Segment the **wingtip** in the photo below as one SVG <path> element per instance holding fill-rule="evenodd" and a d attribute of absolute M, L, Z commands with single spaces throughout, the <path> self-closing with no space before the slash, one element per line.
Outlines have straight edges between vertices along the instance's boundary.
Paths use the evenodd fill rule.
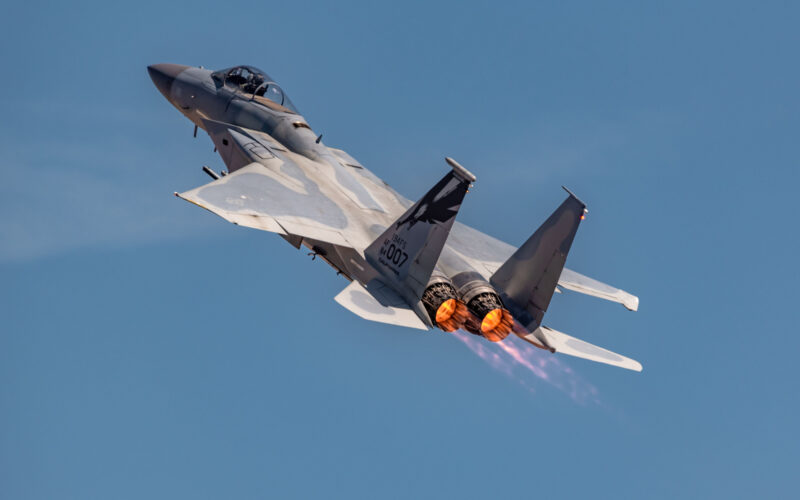
<path fill-rule="evenodd" d="M 639 298 L 635 296 L 631 296 L 623 300 L 623 306 L 630 311 L 638 311 L 639 305 Z"/>

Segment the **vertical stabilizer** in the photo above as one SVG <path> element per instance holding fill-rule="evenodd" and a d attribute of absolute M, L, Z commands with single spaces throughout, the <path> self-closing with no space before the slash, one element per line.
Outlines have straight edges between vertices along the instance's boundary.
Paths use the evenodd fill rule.
<path fill-rule="evenodd" d="M 514 309 L 515 317 L 530 329 L 538 327 L 554 293 L 577 229 L 586 212 L 585 204 L 567 189 L 569 196 L 558 208 L 520 248 L 495 272 L 490 281 L 501 294 L 506 305 Z"/>
<path fill-rule="evenodd" d="M 452 169 L 432 189 L 410 208 L 364 251 L 368 262 L 379 272 L 401 293 L 416 300 L 420 298 L 427 285 L 465 195 L 470 185 L 476 179 L 473 175 L 452 159 L 446 158 Z"/>

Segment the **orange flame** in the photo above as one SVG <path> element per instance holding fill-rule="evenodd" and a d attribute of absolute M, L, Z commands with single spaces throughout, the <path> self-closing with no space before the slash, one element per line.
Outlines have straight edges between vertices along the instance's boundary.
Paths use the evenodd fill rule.
<path fill-rule="evenodd" d="M 443 302 L 439 307 L 436 313 L 435 319 L 438 324 L 447 320 L 452 316 L 456 309 L 456 299 L 450 299 Z"/>
<path fill-rule="evenodd" d="M 499 325 L 502 319 L 502 309 L 495 309 L 487 313 L 482 322 L 481 327 L 482 332 L 486 333 L 490 331 Z"/>
<path fill-rule="evenodd" d="M 464 325 L 468 317 L 468 311 L 466 305 L 462 302 L 455 299 L 448 299 L 440 305 L 436 313 L 436 323 L 441 329 L 447 332 L 452 332 L 464 327 Z"/>
<path fill-rule="evenodd" d="M 498 342 L 506 338 L 513 328 L 513 317 L 510 312 L 504 309 L 494 309 L 485 315 L 481 324 L 481 332 L 486 339 L 493 342 Z"/>

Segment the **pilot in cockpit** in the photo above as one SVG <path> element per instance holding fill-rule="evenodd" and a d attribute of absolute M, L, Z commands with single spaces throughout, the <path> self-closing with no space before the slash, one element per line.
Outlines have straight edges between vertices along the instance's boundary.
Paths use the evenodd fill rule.
<path fill-rule="evenodd" d="M 265 98 L 281 106 L 286 110 L 292 112 L 297 113 L 296 109 L 288 98 L 283 92 L 278 85 L 273 82 L 266 74 L 257 69 L 246 66 L 239 66 L 229 70 L 225 70 L 214 73 L 212 77 L 221 82 L 223 80 L 226 85 L 237 88 L 244 93 L 259 97 Z"/>
<path fill-rule="evenodd" d="M 252 75 L 247 68 L 242 67 L 238 67 L 233 69 L 227 74 L 225 79 L 226 83 L 241 87 L 242 86 L 247 83 L 249 77 Z"/>
<path fill-rule="evenodd" d="M 250 94 L 254 94 L 259 87 L 264 83 L 264 76 L 257 74 L 251 74 L 251 76 L 248 80 L 242 87 L 243 91 Z"/>
<path fill-rule="evenodd" d="M 265 79 L 263 75 L 252 71 L 246 67 L 238 67 L 231 70 L 227 75 L 225 79 L 226 83 L 234 85 L 240 88 L 244 92 L 250 94 L 254 94 L 259 87 L 264 83 Z"/>

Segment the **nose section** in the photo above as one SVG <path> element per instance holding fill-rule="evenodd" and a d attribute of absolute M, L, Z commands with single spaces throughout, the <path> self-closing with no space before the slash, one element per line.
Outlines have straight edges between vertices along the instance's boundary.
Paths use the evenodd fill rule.
<path fill-rule="evenodd" d="M 148 72 L 155 85 L 162 94 L 169 100 L 170 98 L 171 86 L 176 77 L 183 71 L 189 67 L 187 66 L 175 64 L 163 63 L 148 66 Z"/>

